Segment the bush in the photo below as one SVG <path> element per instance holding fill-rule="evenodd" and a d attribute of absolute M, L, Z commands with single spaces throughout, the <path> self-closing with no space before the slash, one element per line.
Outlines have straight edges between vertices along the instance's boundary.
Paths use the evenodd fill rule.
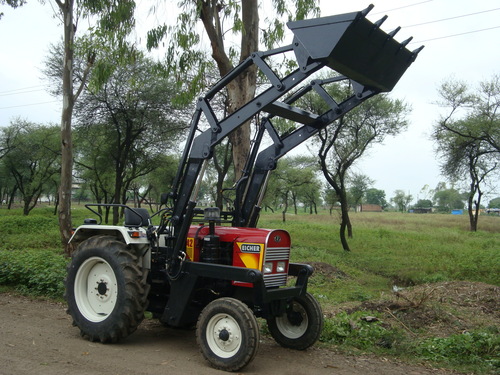
<path fill-rule="evenodd" d="M 13 286 L 22 293 L 33 295 L 61 298 L 64 292 L 64 281 L 68 259 L 62 255 L 50 250 L 39 250 L 10 251 L 6 250 L 0 250 L 0 285 L 6 285 Z"/>
<path fill-rule="evenodd" d="M 326 319 L 320 340 L 325 342 L 352 347 L 363 350 L 376 347 L 387 349 L 391 349 L 399 336 L 398 330 L 385 328 L 382 322 L 377 317 L 378 313 L 363 311 L 358 311 L 348 315 L 346 312 L 342 312 L 331 318 Z"/>
<path fill-rule="evenodd" d="M 488 368 L 492 370 L 496 369 L 500 369 L 500 336 L 497 328 L 493 328 L 490 330 L 480 330 L 468 332 L 447 337 L 437 337 L 429 338 L 421 342 L 415 349 L 417 355 L 425 359 L 437 362 L 444 362 L 457 365 L 480 366 Z"/>

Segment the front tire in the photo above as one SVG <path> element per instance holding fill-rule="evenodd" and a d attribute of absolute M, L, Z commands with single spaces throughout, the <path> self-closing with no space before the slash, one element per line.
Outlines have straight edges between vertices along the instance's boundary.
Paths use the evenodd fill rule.
<path fill-rule="evenodd" d="M 126 337 L 135 331 L 143 319 L 147 301 L 148 288 L 146 282 L 146 276 L 143 272 L 138 259 L 125 244 L 110 236 L 96 236 L 88 239 L 80 244 L 68 267 L 68 272 L 65 284 L 66 288 L 65 296 L 68 306 L 68 313 L 73 317 L 73 324 L 79 327 L 82 336 L 92 341 L 109 342 L 115 342 Z"/>
<path fill-rule="evenodd" d="M 221 298 L 211 302 L 205 307 L 200 315 L 198 320 L 196 333 L 197 341 L 204 358 L 210 362 L 212 366 L 218 369 L 226 371 L 238 371 L 252 361 L 257 352 L 259 343 L 259 330 L 256 318 L 250 309 L 241 301 L 231 298 Z"/>
<path fill-rule="evenodd" d="M 304 296 L 294 297 L 288 303 L 286 312 L 280 316 L 268 318 L 267 322 L 270 333 L 277 343 L 284 347 L 299 350 L 304 350 L 310 347 L 319 339 L 323 326 L 324 320 L 321 307 L 314 297 L 310 293 L 306 293 Z"/>

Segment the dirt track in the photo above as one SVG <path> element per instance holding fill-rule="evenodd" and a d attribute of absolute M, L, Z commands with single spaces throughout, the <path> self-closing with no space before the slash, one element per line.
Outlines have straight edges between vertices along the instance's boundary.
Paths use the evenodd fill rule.
<path fill-rule="evenodd" d="M 174 374 L 178 375 L 215 374 L 224 374 L 224 372 L 212 369 L 199 353 L 195 338 L 194 331 L 174 330 L 166 328 L 153 321 L 145 321 L 135 333 L 121 343 L 105 345 L 90 342 L 80 338 L 78 328 L 72 327 L 70 318 L 65 312 L 65 308 L 62 304 L 25 298 L 8 294 L 0 294 L 0 375 L 30 375 L 35 374 L 60 375 L 64 374 L 81 375 L 85 374 L 100 375 L 137 375 Z M 240 373 L 246 374 L 259 374 L 314 375 L 318 374 L 353 375 L 397 375 L 452 374 L 452 372 L 417 366 L 411 366 L 381 358 L 343 356 L 324 349 L 315 348 L 302 352 L 293 351 L 281 348 L 271 340 L 263 339 L 255 360 Z"/>

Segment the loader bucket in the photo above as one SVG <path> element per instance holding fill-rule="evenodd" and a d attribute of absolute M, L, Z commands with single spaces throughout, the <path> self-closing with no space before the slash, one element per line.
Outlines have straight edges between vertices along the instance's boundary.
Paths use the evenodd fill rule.
<path fill-rule="evenodd" d="M 386 17 L 374 24 L 366 18 L 366 14 L 374 7 L 372 5 L 363 11 L 313 19 L 290 22 L 286 25 L 294 32 L 295 55 L 299 64 L 310 62 L 310 59 L 321 61 L 325 61 L 327 66 L 363 85 L 384 92 L 391 91 L 422 48 L 411 52 L 405 46 L 411 39 L 401 43 L 397 42 L 393 37 L 396 32 L 388 34 L 379 28 Z"/>

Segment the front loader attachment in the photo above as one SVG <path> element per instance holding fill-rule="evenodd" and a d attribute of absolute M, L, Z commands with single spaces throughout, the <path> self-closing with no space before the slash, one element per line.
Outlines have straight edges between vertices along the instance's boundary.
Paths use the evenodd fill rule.
<path fill-rule="evenodd" d="M 344 14 L 321 18 L 291 22 L 286 25 L 294 32 L 294 43 L 301 48 L 294 48 L 299 66 L 305 66 L 311 60 L 324 60 L 328 67 L 365 86 L 384 92 L 391 91 L 406 70 L 415 59 L 420 49 L 411 52 L 405 48 L 411 38 L 402 43 L 397 42 L 394 38 L 399 28 L 388 34 L 379 28 L 387 17 L 383 18 L 374 24 L 364 17 L 374 7 L 372 5 L 363 11 Z"/>
<path fill-rule="evenodd" d="M 374 6 L 370 6 L 362 11 L 314 19 L 291 22 L 287 24 L 295 36 L 290 45 L 263 52 L 258 51 L 253 53 L 223 77 L 203 96 L 198 99 L 197 107 L 192 119 L 191 128 L 169 198 L 172 203 L 172 212 L 169 223 L 174 234 L 169 241 L 167 252 L 175 263 L 185 247 L 186 234 L 196 214 L 197 196 L 206 164 L 212 157 L 215 147 L 234 131 L 259 114 L 263 113 L 262 121 L 241 178 L 236 184 L 233 210 L 225 213 L 231 225 L 243 227 L 255 226 L 269 173 L 274 169 L 279 158 L 374 95 L 391 90 L 414 60 L 422 48 L 410 52 L 406 47 L 411 38 L 401 43 L 393 39 L 399 28 L 389 34 L 380 29 L 386 17 L 373 23 L 365 17 Z M 231 113 L 218 110 L 212 103 L 218 98 L 224 103 L 226 88 L 236 79 L 247 73 L 247 69 L 255 65 L 262 79 L 261 89 L 258 94 Z M 313 90 L 327 103 L 328 110 L 322 113 L 315 113 L 299 107 L 300 98 Z M 332 98 L 322 85 L 347 80 L 354 92 L 342 101 Z M 284 76 L 273 68 L 273 57 L 285 54 L 296 61 L 298 67 Z M 295 131 L 280 134 L 272 122 L 280 117 L 293 122 Z M 331 79 L 320 81 L 313 79 L 313 74 L 324 68 L 334 71 Z M 258 149 L 264 136 L 270 138 L 271 144 L 265 151 Z"/>

